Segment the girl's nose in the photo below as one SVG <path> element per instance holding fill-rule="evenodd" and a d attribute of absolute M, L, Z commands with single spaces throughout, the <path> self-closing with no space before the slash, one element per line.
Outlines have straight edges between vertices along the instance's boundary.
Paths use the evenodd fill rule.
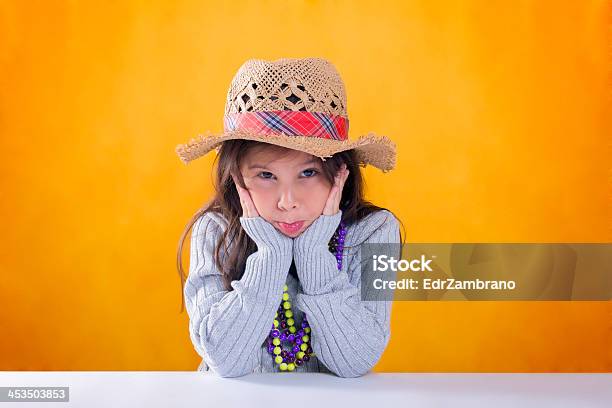
<path fill-rule="evenodd" d="M 298 204 L 294 194 L 288 190 L 281 194 L 278 204 L 279 209 L 284 210 L 286 210 L 298 208 Z"/>

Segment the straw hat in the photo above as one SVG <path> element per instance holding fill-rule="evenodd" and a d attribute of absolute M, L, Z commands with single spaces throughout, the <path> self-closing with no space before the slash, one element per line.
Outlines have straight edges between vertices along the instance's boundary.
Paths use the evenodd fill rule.
<path fill-rule="evenodd" d="M 224 119 L 224 133 L 200 135 L 185 144 L 180 144 L 175 148 L 179 157 L 185 164 L 204 155 L 213 149 L 219 150 L 223 141 L 233 139 L 245 139 L 264 142 L 297 150 L 317 156 L 323 160 L 338 152 L 355 149 L 360 165 L 364 167 L 369 164 L 380 169 L 384 173 L 395 168 L 396 144 L 386 136 L 378 136 L 371 132 L 351 142 L 348 137 L 349 124 L 344 83 L 335 67 L 327 60 L 320 58 L 284 58 L 274 61 L 249 59 L 239 68 L 232 81 L 227 96 Z"/>

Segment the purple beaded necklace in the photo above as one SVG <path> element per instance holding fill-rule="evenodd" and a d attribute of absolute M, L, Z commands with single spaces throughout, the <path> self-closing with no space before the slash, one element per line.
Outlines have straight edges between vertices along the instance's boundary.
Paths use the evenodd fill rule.
<path fill-rule="evenodd" d="M 288 286 L 285 285 L 283 290 L 282 301 L 276 313 L 270 333 L 267 339 L 268 343 L 267 350 L 281 371 L 293 371 L 299 366 L 310 360 L 314 353 L 309 343 L 310 339 L 309 334 L 311 330 L 305 312 L 302 320 L 300 331 L 296 329 L 288 291 Z M 339 226 L 336 230 L 329 243 L 329 248 L 330 252 L 335 253 L 338 270 L 342 269 L 342 256 L 347 228 L 345 222 L 341 221 Z M 288 342 L 290 346 L 288 350 L 283 347 L 282 342 Z"/>

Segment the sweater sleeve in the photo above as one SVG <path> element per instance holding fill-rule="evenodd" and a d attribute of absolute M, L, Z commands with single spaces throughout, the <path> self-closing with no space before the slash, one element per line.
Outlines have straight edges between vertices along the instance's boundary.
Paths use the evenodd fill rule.
<path fill-rule="evenodd" d="M 257 251 L 248 257 L 242 279 L 231 281 L 232 291 L 227 291 L 223 285 L 222 276 L 213 259 L 215 247 L 222 232 L 222 226 L 207 213 L 194 223 L 191 239 L 189 274 L 184 289 L 185 302 L 190 321 L 189 326 L 190 337 L 195 349 L 212 371 L 223 377 L 238 377 L 253 372 L 260 363 L 259 351 L 272 325 L 291 263 L 293 240 L 277 231 L 273 226 L 261 217 L 239 218 L 244 231 L 257 243 Z"/>
<path fill-rule="evenodd" d="M 322 215 L 301 235 L 296 238 L 294 244 L 294 257 L 299 278 L 302 283 L 303 292 L 296 295 L 296 305 L 306 313 L 312 332 L 311 345 L 319 359 L 335 374 L 342 377 L 358 377 L 368 372 L 379 360 L 390 339 L 390 319 L 392 300 L 361 301 L 361 273 L 362 263 L 370 260 L 360 260 L 360 248 L 354 248 L 350 260 L 343 256 L 343 262 L 349 261 L 347 272 L 339 271 L 336 258 L 328 249 L 328 243 L 340 221 L 342 213 L 341 209 L 337 214 L 329 216 Z M 380 245 L 385 255 L 397 257 L 401 254 L 396 253 L 400 241 L 398 220 L 389 211 L 383 210 L 372 214 L 360 221 L 358 227 L 368 235 L 361 243 L 389 243 L 398 245 Z"/>

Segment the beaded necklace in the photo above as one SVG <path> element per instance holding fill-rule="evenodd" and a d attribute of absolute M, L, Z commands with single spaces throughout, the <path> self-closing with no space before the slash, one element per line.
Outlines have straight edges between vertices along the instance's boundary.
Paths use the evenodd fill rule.
<path fill-rule="evenodd" d="M 281 303 L 276 313 L 271 330 L 267 339 L 268 343 L 267 349 L 280 371 L 293 371 L 298 367 L 310 360 L 314 355 L 310 342 L 310 338 L 309 334 L 311 331 L 305 312 L 300 325 L 301 329 L 297 330 L 291 307 L 290 297 L 288 293 L 288 286 L 284 285 Z M 341 221 L 339 226 L 332 237 L 328 245 L 330 252 L 335 253 L 338 271 L 342 269 L 342 256 L 347 228 L 345 222 Z M 289 342 L 289 350 L 283 347 L 282 342 Z"/>

